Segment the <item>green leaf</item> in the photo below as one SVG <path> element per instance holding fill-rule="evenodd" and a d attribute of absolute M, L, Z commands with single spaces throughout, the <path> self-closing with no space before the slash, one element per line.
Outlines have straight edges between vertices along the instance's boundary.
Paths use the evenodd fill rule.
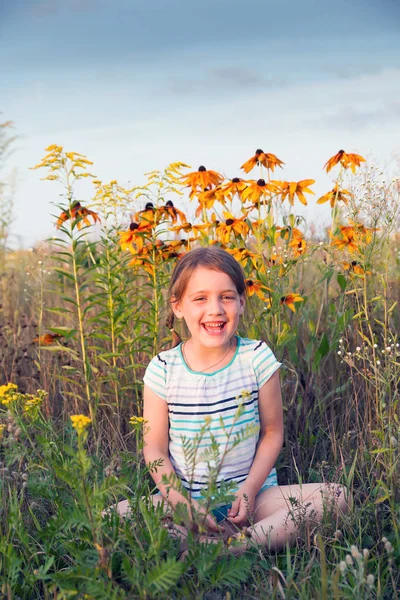
<path fill-rule="evenodd" d="M 147 573 L 145 585 L 147 585 L 152 588 L 155 592 L 164 593 L 168 592 L 172 587 L 176 585 L 179 579 L 184 572 L 186 568 L 185 564 L 176 560 L 174 557 L 170 557 Z"/>
<path fill-rule="evenodd" d="M 323 357 L 328 353 L 330 348 L 328 339 L 326 335 L 326 333 L 323 334 L 318 350 L 318 351 L 322 358 Z"/>
<path fill-rule="evenodd" d="M 343 292 L 346 289 L 347 285 L 347 281 L 343 274 L 339 273 L 337 276 L 337 280 L 339 285 Z"/>

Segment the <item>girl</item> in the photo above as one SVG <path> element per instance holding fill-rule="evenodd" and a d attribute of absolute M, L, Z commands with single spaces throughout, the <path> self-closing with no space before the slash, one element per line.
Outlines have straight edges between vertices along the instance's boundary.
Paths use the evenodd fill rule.
<path fill-rule="evenodd" d="M 229 547 L 236 553 L 245 550 L 248 544 L 259 544 L 276 550 L 297 538 L 299 521 L 296 514 L 321 520 L 325 503 L 335 503 L 336 510 L 347 511 L 344 489 L 337 485 L 311 484 L 279 486 L 274 465 L 283 444 L 283 412 L 278 370 L 281 366 L 265 342 L 241 338 L 236 333 L 245 304 L 245 278 L 239 263 L 228 253 L 217 247 L 202 247 L 190 251 L 179 261 L 173 273 L 169 291 L 171 311 L 166 323 L 172 331 L 174 318 L 184 319 L 191 338 L 155 356 L 149 364 L 144 377 L 144 417 L 146 424 L 144 456 L 146 463 L 162 462 L 151 474 L 160 492 L 152 497 L 154 505 L 166 502 L 173 508 L 179 503 L 186 504 L 190 515 L 201 510 L 198 502 L 207 479 L 207 464 L 199 461 L 189 475 L 182 445 L 182 436 L 194 439 L 204 425 L 205 419 L 222 448 L 227 444 L 226 429 L 234 434 L 253 422 L 253 433 L 227 452 L 218 473 L 217 483 L 233 481 L 235 498 L 231 505 L 225 505 L 203 516 L 206 528 L 212 532 L 221 530 L 217 523 L 223 520 L 223 531 L 249 526 L 245 535 L 238 536 L 239 543 Z M 193 498 L 190 503 L 174 486 L 165 484 L 165 477 L 177 476 Z M 123 515 L 128 506 L 126 501 L 118 504 L 118 512 Z M 202 452 L 212 441 L 207 434 L 202 441 Z M 235 418 L 240 403 L 243 407 L 240 416 Z M 226 430 L 221 429 L 221 417 Z"/>

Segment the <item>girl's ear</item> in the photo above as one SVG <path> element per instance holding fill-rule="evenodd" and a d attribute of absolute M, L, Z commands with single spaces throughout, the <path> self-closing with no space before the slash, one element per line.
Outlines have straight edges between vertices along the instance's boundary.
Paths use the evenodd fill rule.
<path fill-rule="evenodd" d="M 244 313 L 245 303 L 245 298 L 244 294 L 240 296 L 240 300 L 239 315 L 242 315 Z"/>
<path fill-rule="evenodd" d="M 183 318 L 183 314 L 180 307 L 180 303 L 176 301 L 172 298 L 171 301 L 171 308 L 176 318 L 180 319 Z"/>

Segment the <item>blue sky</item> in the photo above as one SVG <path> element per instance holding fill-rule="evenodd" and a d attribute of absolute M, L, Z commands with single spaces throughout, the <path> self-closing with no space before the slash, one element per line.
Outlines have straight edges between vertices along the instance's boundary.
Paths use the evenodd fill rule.
<path fill-rule="evenodd" d="M 330 190 L 331 180 L 321 169 L 326 160 L 341 148 L 349 152 L 358 152 L 384 167 L 399 149 L 400 113 L 400 6 L 396 0 L 360 0 L 328 2 L 321 0 L 244 1 L 240 0 L 154 0 L 150 3 L 136 0 L 43 0 L 0 3 L 0 110 L 4 119 L 14 120 L 20 139 L 7 166 L 19 168 L 14 232 L 26 246 L 53 234 L 51 201 L 58 198 L 59 189 L 51 182 L 40 182 L 40 172 L 28 170 L 43 157 L 45 147 L 53 142 L 86 155 L 95 162 L 95 174 L 104 181 L 116 178 L 122 184 L 143 182 L 143 173 L 179 159 L 197 168 L 200 163 L 233 177 L 239 175 L 239 166 L 260 147 L 279 156 L 287 165 L 279 177 L 292 180 L 314 178 L 317 196 Z M 328 210 L 310 201 L 310 208 L 297 210 L 322 227 L 329 217 Z"/>

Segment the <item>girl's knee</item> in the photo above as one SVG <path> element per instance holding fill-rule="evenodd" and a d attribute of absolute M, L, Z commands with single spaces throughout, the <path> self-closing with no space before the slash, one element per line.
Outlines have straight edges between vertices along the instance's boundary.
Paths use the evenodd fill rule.
<path fill-rule="evenodd" d="M 333 483 L 325 483 L 322 491 L 324 499 L 327 503 L 337 510 L 343 513 L 347 512 L 351 509 L 352 503 L 352 496 L 348 489 L 344 486 L 339 484 Z"/>

